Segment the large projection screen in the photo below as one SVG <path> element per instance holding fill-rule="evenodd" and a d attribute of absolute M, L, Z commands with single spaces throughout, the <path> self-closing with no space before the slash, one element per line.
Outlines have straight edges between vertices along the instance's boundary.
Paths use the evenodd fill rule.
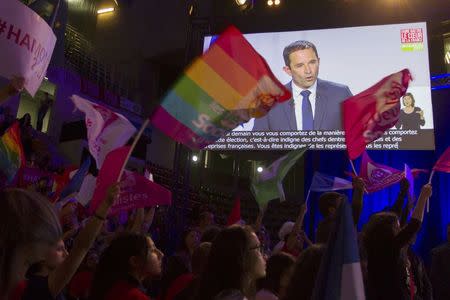
<path fill-rule="evenodd" d="M 412 94 L 414 105 L 404 106 L 411 102 L 411 96 L 401 100 L 401 121 L 378 140 L 369 145 L 367 149 L 392 150 L 434 150 L 434 137 L 426 23 L 399 24 L 317 30 L 248 34 L 243 35 L 250 43 L 266 60 L 276 77 L 294 92 L 298 92 L 299 88 L 292 90 L 292 78 L 286 71 L 283 51 L 286 46 L 297 41 L 307 41 L 316 46 L 318 57 L 318 78 L 315 82 L 311 100 L 315 127 L 303 130 L 301 121 L 297 124 L 301 112 L 294 110 L 294 102 L 299 103 L 301 95 L 291 101 L 291 106 L 275 108 L 265 120 L 252 119 L 247 123 L 243 124 L 215 143 L 209 146 L 209 150 L 291 150 L 308 146 L 312 149 L 323 150 L 340 150 L 345 149 L 344 133 L 342 127 L 340 104 L 350 95 L 355 95 L 370 87 L 387 75 L 408 68 L 414 77 L 407 92 Z M 214 41 L 216 36 L 206 36 L 204 40 L 204 52 Z M 317 99 L 327 99 L 327 105 L 320 105 Z M 314 104 L 321 107 L 317 109 Z"/>

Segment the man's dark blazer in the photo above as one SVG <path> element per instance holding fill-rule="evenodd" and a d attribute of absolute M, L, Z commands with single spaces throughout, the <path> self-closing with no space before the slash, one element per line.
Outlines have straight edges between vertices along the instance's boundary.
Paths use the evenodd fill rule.
<path fill-rule="evenodd" d="M 351 92 L 347 86 L 319 79 L 317 79 L 316 100 L 314 118 L 314 130 L 331 130 L 342 129 L 341 116 L 341 103 L 348 98 L 352 96 Z M 265 117 L 255 119 L 254 126 L 252 131 L 293 131 L 297 130 L 294 103 L 294 98 L 275 105 Z M 292 91 L 292 81 L 285 86 Z"/>

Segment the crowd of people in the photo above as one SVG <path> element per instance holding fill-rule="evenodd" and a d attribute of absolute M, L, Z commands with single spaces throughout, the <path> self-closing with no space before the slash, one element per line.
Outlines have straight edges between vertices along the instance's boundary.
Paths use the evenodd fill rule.
<path fill-rule="evenodd" d="M 214 211 L 204 210 L 195 221 L 181 233 L 178 247 L 173 254 L 166 249 L 159 249 L 155 243 L 154 218 L 158 213 L 156 207 L 137 209 L 109 217 L 108 210 L 118 196 L 120 183 L 110 187 L 104 201 L 91 216 L 80 212 L 80 205 L 72 199 L 57 208 L 39 191 L 10 188 L 1 190 L 0 215 L 2 222 L 0 234 L 0 299 L 123 299 L 194 300 L 235 299 L 274 300 L 311 299 L 314 293 L 317 277 L 330 234 L 334 230 L 339 206 L 345 201 L 349 201 L 345 195 L 335 192 L 324 192 L 319 199 L 319 209 L 323 217 L 314 236 L 308 237 L 301 227 L 308 208 L 303 204 L 294 222 L 287 221 L 280 229 L 278 243 L 271 241 L 264 229 L 262 208 L 254 224 L 247 225 L 242 221 L 227 227 L 215 223 Z M 372 215 L 358 237 L 362 271 L 367 299 L 450 299 L 449 277 L 450 243 L 433 250 L 431 271 L 427 269 L 422 260 L 411 248 L 420 229 L 426 204 L 432 193 L 430 184 L 424 185 L 414 208 L 407 199 L 408 181 L 404 179 L 394 205 Z M 354 225 L 358 223 L 364 196 L 364 182 L 356 176 L 353 181 L 353 195 L 351 201 Z M 450 241 L 450 225 L 448 225 L 448 237 Z"/>
<path fill-rule="evenodd" d="M 174 252 L 162 242 L 158 219 L 172 217 L 158 213 L 157 207 L 138 208 L 110 215 L 109 210 L 120 194 L 120 182 L 110 186 L 103 200 L 93 213 L 89 213 L 73 194 L 61 200 L 55 195 L 49 177 L 43 176 L 31 185 L 0 189 L 0 299 L 15 300 L 64 300 L 143 300 L 147 299 L 170 300 L 298 300 L 315 298 L 318 287 L 317 280 L 332 233 L 336 230 L 339 208 L 347 201 L 351 203 L 353 225 L 357 228 L 364 201 L 365 182 L 359 177 L 353 178 L 353 188 L 351 201 L 343 194 L 336 192 L 325 192 L 320 196 L 318 206 L 322 218 L 313 236 L 308 236 L 302 228 L 308 208 L 305 202 L 301 205 L 295 220 L 287 220 L 279 229 L 277 242 L 271 239 L 263 223 L 263 218 L 269 206 L 261 207 L 255 221 L 248 224 L 241 219 L 226 225 L 218 220 L 217 212 L 204 208 L 187 225 L 181 232 L 168 232 L 180 238 Z M 448 242 L 432 251 L 432 263 L 429 269 L 412 248 L 424 217 L 424 209 L 432 193 L 431 184 L 424 185 L 415 204 L 408 200 L 409 181 L 405 177 L 400 183 L 400 191 L 394 205 L 372 215 L 358 235 L 359 251 L 366 298 L 370 300 L 386 299 L 407 300 L 450 300 L 450 223 L 447 227 Z M 18 121 L 27 167 L 50 171 L 59 171 L 61 177 L 65 170 L 51 170 L 48 155 L 39 155 L 34 146 L 30 114 L 26 114 Z M 0 101 L 20 91 L 24 81 L 15 77 L 8 86 L 0 91 Z M 3 107 L 0 116 L 0 128 L 4 131 L 15 121 L 7 107 Z M 148 170 L 157 167 L 149 165 Z"/>

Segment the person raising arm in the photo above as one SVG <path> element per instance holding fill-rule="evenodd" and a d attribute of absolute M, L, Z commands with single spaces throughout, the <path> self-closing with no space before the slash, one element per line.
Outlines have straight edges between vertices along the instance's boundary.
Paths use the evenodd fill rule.
<path fill-rule="evenodd" d="M 75 240 L 70 254 L 68 254 L 62 241 L 61 240 L 56 244 L 54 249 L 50 251 L 45 261 L 40 264 L 38 272 L 30 276 L 27 287 L 24 292 L 22 299 L 26 300 L 31 299 L 59 299 L 61 292 L 69 282 L 79 267 L 101 229 L 108 214 L 109 209 L 117 198 L 120 190 L 118 182 L 109 187 L 104 200 L 99 206 Z"/>

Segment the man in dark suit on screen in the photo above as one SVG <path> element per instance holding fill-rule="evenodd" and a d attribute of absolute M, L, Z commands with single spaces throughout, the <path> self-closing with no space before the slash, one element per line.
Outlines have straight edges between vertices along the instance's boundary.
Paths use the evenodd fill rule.
<path fill-rule="evenodd" d="M 315 45 L 307 41 L 297 41 L 285 47 L 283 54 L 285 65 L 283 69 L 288 75 L 292 77 L 292 81 L 285 86 L 292 91 L 293 98 L 287 101 L 274 106 L 266 116 L 255 120 L 253 131 L 283 131 L 306 130 L 333 130 L 342 128 L 341 119 L 341 102 L 352 96 L 351 92 L 347 86 L 323 80 L 318 78 L 320 60 Z"/>

